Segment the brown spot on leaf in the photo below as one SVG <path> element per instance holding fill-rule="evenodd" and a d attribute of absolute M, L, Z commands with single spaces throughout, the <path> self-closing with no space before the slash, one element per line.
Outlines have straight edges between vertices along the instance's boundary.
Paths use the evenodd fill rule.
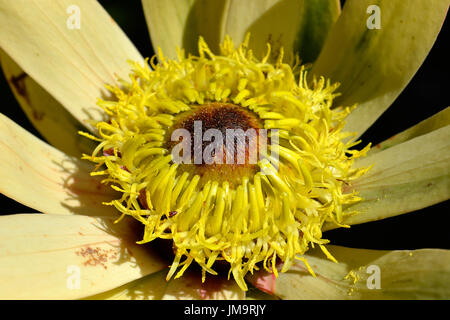
<path fill-rule="evenodd" d="M 12 85 L 18 94 L 27 100 L 28 104 L 29 102 L 29 100 L 25 84 L 25 81 L 28 75 L 24 72 L 22 72 L 22 73 L 16 76 L 11 76 L 11 78 L 9 80 Z"/>
<path fill-rule="evenodd" d="M 32 114 L 33 118 L 38 121 L 42 120 L 44 118 L 45 114 L 44 112 L 40 112 L 34 109 L 33 108 Z"/>
<path fill-rule="evenodd" d="M 25 82 L 28 76 L 29 75 L 24 72 L 23 72 L 19 74 L 20 75 L 10 77 L 9 81 L 19 96 L 23 97 L 31 108 L 32 108 Z M 33 109 L 31 114 L 33 118 L 37 121 L 40 121 L 44 118 L 45 114 L 44 112 Z"/>
<path fill-rule="evenodd" d="M 74 253 L 79 256 L 84 258 L 83 266 L 101 266 L 105 269 L 107 269 L 106 263 L 110 260 L 117 260 L 117 255 L 114 249 L 105 249 L 98 247 L 93 248 L 89 246 L 79 250 Z"/>

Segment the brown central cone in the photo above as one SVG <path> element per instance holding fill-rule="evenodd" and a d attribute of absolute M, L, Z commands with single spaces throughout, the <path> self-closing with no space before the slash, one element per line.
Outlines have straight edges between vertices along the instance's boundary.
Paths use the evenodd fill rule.
<path fill-rule="evenodd" d="M 183 139 L 181 137 L 179 141 L 170 141 L 171 134 L 174 130 L 184 128 L 190 133 L 191 141 L 191 160 L 192 164 L 182 164 L 183 170 L 197 174 L 201 176 L 204 183 L 208 180 L 225 181 L 232 183 L 240 183 L 241 179 L 246 176 L 249 177 L 257 172 L 258 168 L 257 164 L 253 162 L 254 158 L 250 158 L 251 147 L 256 148 L 253 152 L 257 152 L 260 143 L 259 134 L 259 130 L 262 126 L 256 114 L 247 109 L 234 104 L 216 103 L 209 103 L 195 107 L 192 111 L 181 114 L 169 133 L 169 141 L 168 149 L 170 150 Z M 210 141 L 203 141 L 204 133 L 210 129 L 215 129 L 221 132 L 222 136 L 222 144 L 223 148 L 219 154 L 211 153 L 211 157 L 217 160 L 222 158 L 222 164 L 218 163 L 207 164 L 203 159 L 200 164 L 194 158 L 194 154 L 201 155 L 212 142 L 216 142 L 215 137 Z M 234 143 L 227 145 L 227 129 L 241 129 L 245 134 L 250 129 L 254 130 L 255 136 L 234 139 Z M 195 131 L 195 121 L 201 121 L 201 133 L 202 137 L 198 137 L 198 126 Z M 238 163 L 238 157 L 243 152 L 245 159 L 244 163 Z M 227 155 L 232 154 L 233 162 L 227 161 Z M 199 140 L 195 143 L 196 134 Z"/>

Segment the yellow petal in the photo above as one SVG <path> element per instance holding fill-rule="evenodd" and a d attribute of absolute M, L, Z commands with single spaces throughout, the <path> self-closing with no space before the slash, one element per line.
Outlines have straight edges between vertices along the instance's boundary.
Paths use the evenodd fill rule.
<path fill-rule="evenodd" d="M 373 164 L 373 168 L 367 173 L 347 187 L 347 192 L 355 189 L 364 200 L 349 207 L 348 211 L 358 211 L 358 214 L 344 217 L 343 223 L 351 225 L 379 220 L 424 208 L 448 199 L 450 195 L 450 124 L 442 128 L 379 152 L 355 162 L 356 167 L 366 167 Z M 330 223 L 323 229 L 328 230 L 334 228 Z"/>
<path fill-rule="evenodd" d="M 296 262 L 288 272 L 279 274 L 277 279 L 267 274 L 262 272 L 249 277 L 249 281 L 259 288 L 270 291 L 282 299 L 335 299 L 339 300 L 350 299 L 450 299 L 450 250 L 429 249 L 397 251 L 382 251 L 346 248 L 337 246 L 327 246 L 330 252 L 340 262 L 336 263 L 327 259 L 320 249 L 309 252 L 305 256 L 317 276 L 312 276 L 302 262 Z"/>
<path fill-rule="evenodd" d="M 375 17 L 376 11 L 371 11 L 374 0 L 355 0 L 346 2 L 341 15 L 332 29 L 320 55 L 313 68 L 312 74 L 329 78 L 334 82 L 341 82 L 339 90 L 343 95 L 336 100 L 337 104 L 348 106 L 358 103 L 358 107 L 347 118 L 346 130 L 362 134 L 393 102 L 409 82 L 423 62 L 436 39 L 445 18 L 449 4 L 449 0 L 415 0 L 413 6 L 409 1 L 397 0 L 383 0 L 377 2 L 380 14 L 380 29 L 368 29 L 376 25 Z"/>
<path fill-rule="evenodd" d="M 259 58 L 264 56 L 267 50 L 267 42 L 271 43 L 274 59 L 279 53 L 280 47 L 284 47 L 286 61 L 292 61 L 293 53 L 298 53 L 303 62 L 310 62 L 315 60 L 330 30 L 340 13 L 340 1 L 332 0 L 304 1 L 294 0 L 248 0 L 244 1 L 230 0 L 229 9 L 224 24 L 224 34 L 229 34 L 236 43 L 244 41 L 246 34 L 250 31 L 251 37 L 249 45 Z"/>
<path fill-rule="evenodd" d="M 0 192 L 21 203 L 42 212 L 60 214 L 70 214 L 75 213 L 93 215 L 116 215 L 117 211 L 113 208 L 101 204 L 105 201 L 111 201 L 115 194 L 110 188 L 100 183 L 100 179 L 91 177 L 89 173 L 92 169 L 88 163 L 66 155 L 43 142 L 26 131 L 5 116 L 0 113 L 0 174 Z"/>
<path fill-rule="evenodd" d="M 115 289 L 89 298 L 97 300 L 103 299 L 118 300 L 206 300 L 240 300 L 245 299 L 245 292 L 240 289 L 234 280 L 228 280 L 215 276 L 207 276 L 206 282 L 202 284 L 201 279 L 201 272 L 197 270 L 198 272 L 191 270 L 187 272 L 180 278 L 176 279 L 172 279 L 168 282 L 165 280 L 168 270 L 164 270 L 160 272 L 132 282 Z"/>
<path fill-rule="evenodd" d="M 176 48 L 184 48 L 187 53 L 198 54 L 198 40 L 199 36 L 203 36 L 211 49 L 218 53 L 219 45 L 221 41 L 221 23 L 227 4 L 227 0 L 214 0 L 216 1 L 202 0 L 197 1 L 191 0 L 182 1 L 174 0 L 142 0 L 143 7 L 153 46 L 156 51 L 159 46 L 162 50 L 164 56 L 171 58 L 177 58 L 177 53 Z"/>
<path fill-rule="evenodd" d="M 1 239 L 0 256 L 0 299 L 70 299 L 83 297 L 114 288 L 128 282 L 160 270 L 165 266 L 149 248 L 135 244 L 140 236 L 133 221 L 126 219 L 117 224 L 113 224 L 113 219 L 103 217 L 69 216 L 34 214 L 0 216 L 0 235 Z"/>
<path fill-rule="evenodd" d="M 447 108 L 429 118 L 410 128 L 380 143 L 371 149 L 367 154 L 372 155 L 386 149 L 398 144 L 431 132 L 445 126 L 450 125 L 450 107 Z"/>
<path fill-rule="evenodd" d="M 118 78 L 128 78 L 130 67 L 126 61 L 128 59 L 142 61 L 142 57 L 118 26 L 96 1 L 70 0 L 53 1 L 49 0 L 20 0 L 16 1 L 0 0 L 0 47 L 21 66 L 20 67 L 44 89 L 48 92 L 72 114 L 77 119 L 85 125 L 87 119 L 102 119 L 103 115 L 100 108 L 96 106 L 97 98 L 110 95 L 104 87 L 105 83 L 113 84 Z"/>
<path fill-rule="evenodd" d="M 84 129 L 80 122 L 75 119 L 71 114 L 46 91 L 23 71 L 6 53 L 0 50 L 0 61 L 3 71 L 12 91 L 28 118 L 35 127 L 49 143 L 67 154 L 78 157 L 83 153 L 90 154 L 96 145 L 89 142 L 91 141 L 80 136 L 77 132 Z"/>

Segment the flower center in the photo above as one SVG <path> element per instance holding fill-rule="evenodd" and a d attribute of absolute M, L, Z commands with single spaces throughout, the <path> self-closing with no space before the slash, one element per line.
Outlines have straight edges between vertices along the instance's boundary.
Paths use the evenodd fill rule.
<path fill-rule="evenodd" d="M 173 242 L 174 258 L 166 279 L 180 277 L 193 262 L 201 266 L 203 281 L 207 273 L 217 275 L 216 262 L 229 264 L 229 272 L 243 290 L 247 290 L 245 275 L 261 268 L 277 274 L 278 260 L 283 262 L 282 272 L 287 271 L 296 258 L 308 264 L 302 256 L 315 243 L 329 256 L 324 246 L 328 241 L 322 238 L 322 225 L 328 222 L 341 224 L 347 212 L 345 206 L 360 200 L 355 193 L 346 193 L 345 184 L 363 174 L 367 168 L 352 168 L 354 159 L 363 156 L 368 150 L 369 146 L 360 151 L 350 149 L 355 143 L 345 141 L 349 134 L 342 131 L 345 117 L 349 114 L 351 108 L 333 105 L 336 86 L 322 78 L 307 81 L 307 69 L 282 63 L 282 55 L 274 65 L 268 62 L 269 52 L 261 61 L 255 58 L 245 42 L 236 49 L 228 37 L 221 47 L 221 55 L 213 55 L 203 40 L 199 39 L 199 57 L 185 57 L 180 53 L 179 60 L 169 60 L 160 55 L 158 66 L 150 59 L 151 68 L 134 63 L 130 83 L 124 87 L 107 87 L 117 96 L 117 101 L 99 101 L 100 105 L 110 117 L 110 121 L 97 123 L 98 136 L 84 135 L 99 142 L 92 154 L 83 156 L 98 165 L 92 175 L 105 175 L 104 183 L 108 183 L 123 196 L 105 204 L 114 206 L 124 216 L 132 216 L 144 225 L 142 244 L 165 238 Z"/>
<path fill-rule="evenodd" d="M 168 143 L 167 149 L 171 151 L 174 162 L 179 161 L 183 165 L 179 168 L 185 172 L 190 172 L 201 177 L 201 186 L 209 180 L 226 181 L 233 185 L 242 183 L 242 178 L 252 176 L 259 170 L 257 163 L 261 144 L 265 144 L 265 134 L 260 135 L 262 131 L 262 125 L 256 114 L 245 108 L 234 104 L 214 102 L 196 106 L 191 110 L 178 115 L 170 131 L 167 139 Z"/>

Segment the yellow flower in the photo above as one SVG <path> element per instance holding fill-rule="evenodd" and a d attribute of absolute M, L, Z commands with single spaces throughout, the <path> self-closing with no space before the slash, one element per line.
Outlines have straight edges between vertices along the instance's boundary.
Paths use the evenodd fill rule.
<path fill-rule="evenodd" d="M 21 106 L 37 128 L 56 149 L 30 135 L 7 118 L 1 116 L 1 193 L 46 214 L 1 216 L 1 232 L 8 240 L 0 253 L 0 296 L 10 298 L 246 298 L 265 297 L 258 289 L 280 298 L 449 298 L 447 275 L 450 255 L 446 250 L 376 251 L 329 246 L 321 233 L 330 229 L 377 220 L 416 210 L 448 199 L 449 137 L 450 133 L 448 109 L 372 149 L 354 150 L 354 140 L 386 110 L 415 73 L 433 44 L 448 7 L 448 0 L 418 1 L 414 9 L 400 1 L 383 1 L 376 7 L 382 14 L 383 24 L 373 30 L 367 22 L 369 1 L 348 1 L 341 15 L 338 1 L 275 1 L 261 5 L 254 1 L 180 2 L 143 0 L 154 48 L 159 47 L 158 64 L 152 59 L 149 66 L 101 7 L 92 1 L 4 1 L 0 2 L 2 67 Z M 196 120 L 203 120 L 209 127 L 224 130 L 231 127 L 279 130 L 279 161 L 275 167 L 266 151 L 257 163 L 205 166 L 174 163 L 170 135 L 181 127 L 194 134 Z M 163 256 L 170 251 L 161 249 L 169 240 L 174 252 L 174 261 Z M 214 270 L 221 259 L 226 261 L 225 278 Z M 98 164 L 95 168 L 77 158 L 81 155 Z M 313 64 L 300 67 L 297 56 Z M 77 132 L 98 142 L 95 147 Z M 236 48 L 227 34 L 241 45 Z M 415 54 L 404 55 L 405 47 Z"/>
<path fill-rule="evenodd" d="M 287 271 L 295 259 L 306 252 L 311 244 L 317 244 L 327 253 L 321 230 L 326 221 L 339 225 L 342 220 L 342 207 L 360 201 L 354 193 L 342 194 L 343 185 L 361 176 L 367 169 L 352 169 L 353 160 L 368 152 L 368 147 L 360 151 L 350 149 L 355 143 L 341 141 L 349 135 L 341 132 L 350 108 L 330 108 L 334 98 L 336 85 L 331 85 L 323 79 L 313 81 L 310 88 L 306 80 L 306 71 L 282 63 L 282 51 L 275 65 L 268 62 L 271 55 L 270 46 L 263 60 L 256 59 L 248 48 L 249 37 L 236 50 L 230 38 L 226 38 L 218 55 L 214 55 L 201 37 L 199 41 L 199 56 L 184 57 L 181 52 L 178 60 L 169 60 L 160 55 L 160 64 L 150 67 L 134 64 L 130 83 L 123 88 L 109 87 L 119 101 L 102 100 L 98 103 L 111 118 L 96 124 L 100 138 L 87 133 L 82 134 L 99 143 L 92 153 L 83 157 L 96 163 L 97 170 L 90 175 L 107 175 L 103 181 L 122 193 L 121 197 L 106 204 L 116 207 L 124 216 L 132 216 L 145 226 L 142 244 L 158 238 L 172 240 L 175 255 L 167 280 L 182 266 L 175 278 L 180 277 L 193 261 L 201 266 L 203 282 L 207 273 L 218 275 L 213 266 L 218 259 L 230 263 L 230 271 L 242 290 L 247 290 L 244 276 L 258 269 L 257 264 L 261 262 L 266 270 L 277 273 L 277 257 L 284 263 L 282 272 Z M 206 134 L 214 134 L 214 143 L 207 145 Z M 179 132 L 190 136 L 178 145 Z M 242 138 L 235 134 L 234 129 L 241 130 Z"/>

